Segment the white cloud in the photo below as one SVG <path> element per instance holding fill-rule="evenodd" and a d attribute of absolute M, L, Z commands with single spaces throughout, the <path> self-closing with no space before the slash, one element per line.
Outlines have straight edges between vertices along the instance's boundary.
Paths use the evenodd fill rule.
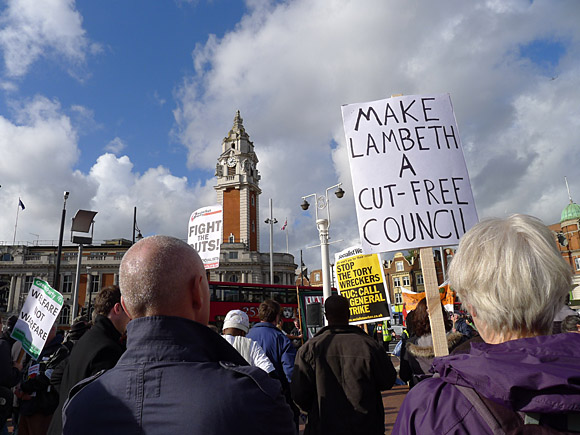
<path fill-rule="evenodd" d="M 116 137 L 108 143 L 105 147 L 105 150 L 108 151 L 112 152 L 113 154 L 117 154 L 119 153 L 126 148 L 126 144 L 123 140 L 118 137 Z"/>
<path fill-rule="evenodd" d="M 345 198 L 332 198 L 331 242 L 331 253 L 357 242 L 358 234 L 340 111 L 341 104 L 374 100 L 397 93 L 412 94 L 449 92 L 453 100 L 480 217 L 520 212 L 534 214 L 548 223 L 556 222 L 568 200 L 562 176 L 567 175 L 574 200 L 580 201 L 579 154 L 580 49 L 579 4 L 575 2 L 531 2 L 527 0 L 468 2 L 458 0 L 407 2 L 372 1 L 340 0 L 329 2 L 247 0 L 248 14 L 223 38 L 211 36 L 193 49 L 194 76 L 185 76 L 174 95 L 177 100 L 175 134 L 188 149 L 188 166 L 213 172 L 223 138 L 231 127 L 235 111 L 239 108 L 260 160 L 258 167 L 262 175 L 261 223 L 268 214 L 268 198 L 274 199 L 274 216 L 281 222 L 288 217 L 291 251 L 299 262 L 298 250 L 302 248 L 310 270 L 320 264 L 319 249 L 304 249 L 318 243 L 312 208 L 305 214 L 299 207 L 302 195 L 323 194 L 327 186 L 344 182 Z M 67 206 L 69 219 L 79 207 L 97 210 L 95 239 L 131 237 L 133 207 L 138 206 L 138 224 L 144 234 L 162 233 L 185 238 L 188 215 L 198 207 L 215 203 L 214 178 L 193 181 L 175 176 L 163 165 L 137 173 L 129 156 L 122 154 L 124 141 L 115 137 L 107 154 L 97 157 L 88 173 L 77 170 L 79 155 L 78 138 L 87 128 L 96 129 L 93 111 L 83 106 L 62 108 L 58 100 L 39 96 L 10 105 L 12 117 L 0 116 L 0 201 L 8 210 L 0 219 L 0 240 L 12 240 L 18 195 L 27 206 L 19 215 L 19 240 L 28 239 L 30 232 L 55 241 L 58 236 L 63 190 L 72 191 Z M 0 38 L 8 75 L 17 78 L 26 73 L 31 64 L 43 56 L 61 56 L 73 67 L 84 62 L 86 55 L 100 48 L 89 43 L 73 1 L 60 0 L 7 1 Z M 562 42 L 566 51 L 554 65 L 554 81 L 530 60 L 519 57 L 520 48 L 539 40 Z M 276 228 L 274 249 L 285 252 L 285 234 Z M 268 226 L 261 224 L 261 250 L 268 250 Z M 16 90 L 15 86 L 4 80 L 5 88 Z"/>
<path fill-rule="evenodd" d="M 126 156 L 117 157 L 112 154 L 100 155 L 87 174 L 75 169 L 79 155 L 78 134 L 69 117 L 65 115 L 58 101 L 40 97 L 14 105 L 16 122 L 0 116 L 0 172 L 2 176 L 0 192 L 0 203 L 5 205 L 6 211 L 0 219 L 0 240 L 12 241 L 17 204 L 20 196 L 27 207 L 19 215 L 17 240 L 30 240 L 30 234 L 38 234 L 41 241 L 51 240 L 57 242 L 63 201 L 62 191 L 71 191 L 67 204 L 67 229 L 71 218 L 78 208 L 98 211 L 95 221 L 95 241 L 122 237 L 132 239 L 133 208 L 138 206 L 138 223 L 144 235 L 162 233 L 186 239 L 188 218 L 193 210 L 215 200 L 213 188 L 201 182 L 191 186 L 186 178 L 173 176 L 167 168 L 162 167 L 152 168 L 141 174 L 134 172 L 131 160 Z"/>
<path fill-rule="evenodd" d="M 25 75 L 31 64 L 43 56 L 54 55 L 60 58 L 64 58 L 70 65 L 70 73 L 76 76 L 75 69 L 83 64 L 85 60 L 86 53 L 95 54 L 101 51 L 99 44 L 89 42 L 82 27 L 82 18 L 76 9 L 74 0 L 7 0 L 7 5 L 0 18 L 3 24 L 0 34 L 0 46 L 3 52 L 6 74 L 10 77 L 19 77 Z"/>
<path fill-rule="evenodd" d="M 480 217 L 518 212 L 534 214 L 550 223 L 558 221 L 561 209 L 568 203 L 562 176 L 568 175 L 576 195 L 580 199 L 577 105 L 580 95 L 579 27 L 576 22 L 580 6 L 573 2 L 550 3 L 515 0 L 508 2 L 400 2 L 368 1 L 363 8 L 358 1 L 315 2 L 301 0 L 290 2 L 247 1 L 250 11 L 236 28 L 221 39 L 211 35 L 205 45 L 198 45 L 193 52 L 196 75 L 185 78 L 177 93 L 179 104 L 175 112 L 179 137 L 189 149 L 189 166 L 207 168 L 214 167 L 221 139 L 230 128 L 236 109 L 240 109 L 247 130 L 255 144 L 262 176 L 262 216 L 269 197 L 273 197 L 277 219 L 288 216 L 294 248 L 310 245 L 317 239 L 313 218 L 299 211 L 300 197 L 342 181 L 347 193 L 342 201 L 333 200 L 331 237 L 346 240 L 330 250 L 339 250 L 358 237 L 340 113 L 341 104 L 374 100 L 394 94 L 450 93 L 455 108 Z M 555 66 L 559 79 L 550 81 L 532 61 L 519 57 L 520 48 L 540 39 L 563 43 L 567 51 Z M 262 248 L 268 244 L 267 226 L 262 227 Z M 285 239 L 277 237 L 276 250 L 285 250 Z M 309 249 L 315 262 L 318 254 Z"/>

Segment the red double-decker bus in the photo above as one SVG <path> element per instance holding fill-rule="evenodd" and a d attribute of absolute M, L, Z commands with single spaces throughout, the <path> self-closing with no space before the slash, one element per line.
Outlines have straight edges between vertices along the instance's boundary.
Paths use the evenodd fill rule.
<path fill-rule="evenodd" d="M 291 329 L 293 318 L 298 317 L 298 291 L 301 297 L 322 295 L 322 287 L 261 284 L 247 283 L 217 282 L 209 282 L 210 294 L 210 323 L 215 325 L 221 330 L 224 318 L 230 310 L 238 309 L 247 313 L 251 324 L 259 322 L 258 309 L 260 303 L 267 299 L 274 299 L 282 305 L 283 322 Z"/>

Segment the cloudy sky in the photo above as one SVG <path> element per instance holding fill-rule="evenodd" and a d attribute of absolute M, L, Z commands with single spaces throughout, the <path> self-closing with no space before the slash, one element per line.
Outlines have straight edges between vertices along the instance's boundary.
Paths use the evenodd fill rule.
<path fill-rule="evenodd" d="M 302 248 L 308 267 L 320 267 L 319 249 L 305 249 L 319 242 L 312 213 L 300 210 L 301 197 L 342 181 L 346 194 L 342 200 L 332 199 L 332 237 L 331 254 L 358 242 L 358 232 L 341 115 L 342 104 L 377 100 L 395 94 L 451 94 L 480 219 L 519 212 L 535 215 L 548 224 L 557 222 L 569 200 L 563 176 L 567 176 L 573 200 L 580 202 L 580 1 L 472 1 L 298 0 L 294 1 L 168 0 L 81 1 L 69 0 L 5 0 L 0 11 L 0 241 L 12 244 L 19 196 L 27 208 L 19 213 L 16 240 L 25 243 L 58 239 L 63 191 L 69 191 L 66 228 L 77 209 L 96 210 L 95 239 L 131 238 L 134 206 L 138 207 L 138 224 L 145 235 L 168 234 L 186 239 L 187 219 L 193 210 L 216 202 L 214 171 L 223 138 L 231 128 L 236 110 L 240 111 L 258 155 L 261 174 L 261 223 L 268 216 L 268 199 L 273 197 L 275 218 L 288 221 L 290 251 L 298 257 Z M 286 251 L 286 239 L 278 227 L 275 232 L 275 250 Z M 261 224 L 261 248 L 268 251 L 268 226 Z"/>

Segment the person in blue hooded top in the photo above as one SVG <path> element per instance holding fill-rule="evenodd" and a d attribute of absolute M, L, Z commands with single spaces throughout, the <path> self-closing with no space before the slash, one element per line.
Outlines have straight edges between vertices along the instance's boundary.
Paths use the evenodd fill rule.
<path fill-rule="evenodd" d="M 571 270 L 558 251 L 553 233 L 539 220 L 530 216 L 516 214 L 504 219 L 490 219 L 477 224 L 463 236 L 449 271 L 450 283 L 471 315 L 484 343 L 472 343 L 468 353 L 435 358 L 432 369 L 434 376 L 419 383 L 406 397 L 400 409 L 393 431 L 397 434 L 488 434 L 522 428 L 535 433 L 548 427 L 566 431 L 580 412 L 580 334 L 551 334 L 553 319 L 571 288 Z"/>

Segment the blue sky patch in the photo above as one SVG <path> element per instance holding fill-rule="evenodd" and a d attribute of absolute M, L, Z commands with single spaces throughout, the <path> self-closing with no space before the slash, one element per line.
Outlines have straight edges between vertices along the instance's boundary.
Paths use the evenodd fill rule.
<path fill-rule="evenodd" d="M 522 58 L 527 58 L 542 70 L 547 73 L 553 73 L 556 69 L 562 56 L 566 53 L 566 45 L 561 41 L 546 39 L 539 39 L 525 45 L 520 46 L 520 54 Z"/>

